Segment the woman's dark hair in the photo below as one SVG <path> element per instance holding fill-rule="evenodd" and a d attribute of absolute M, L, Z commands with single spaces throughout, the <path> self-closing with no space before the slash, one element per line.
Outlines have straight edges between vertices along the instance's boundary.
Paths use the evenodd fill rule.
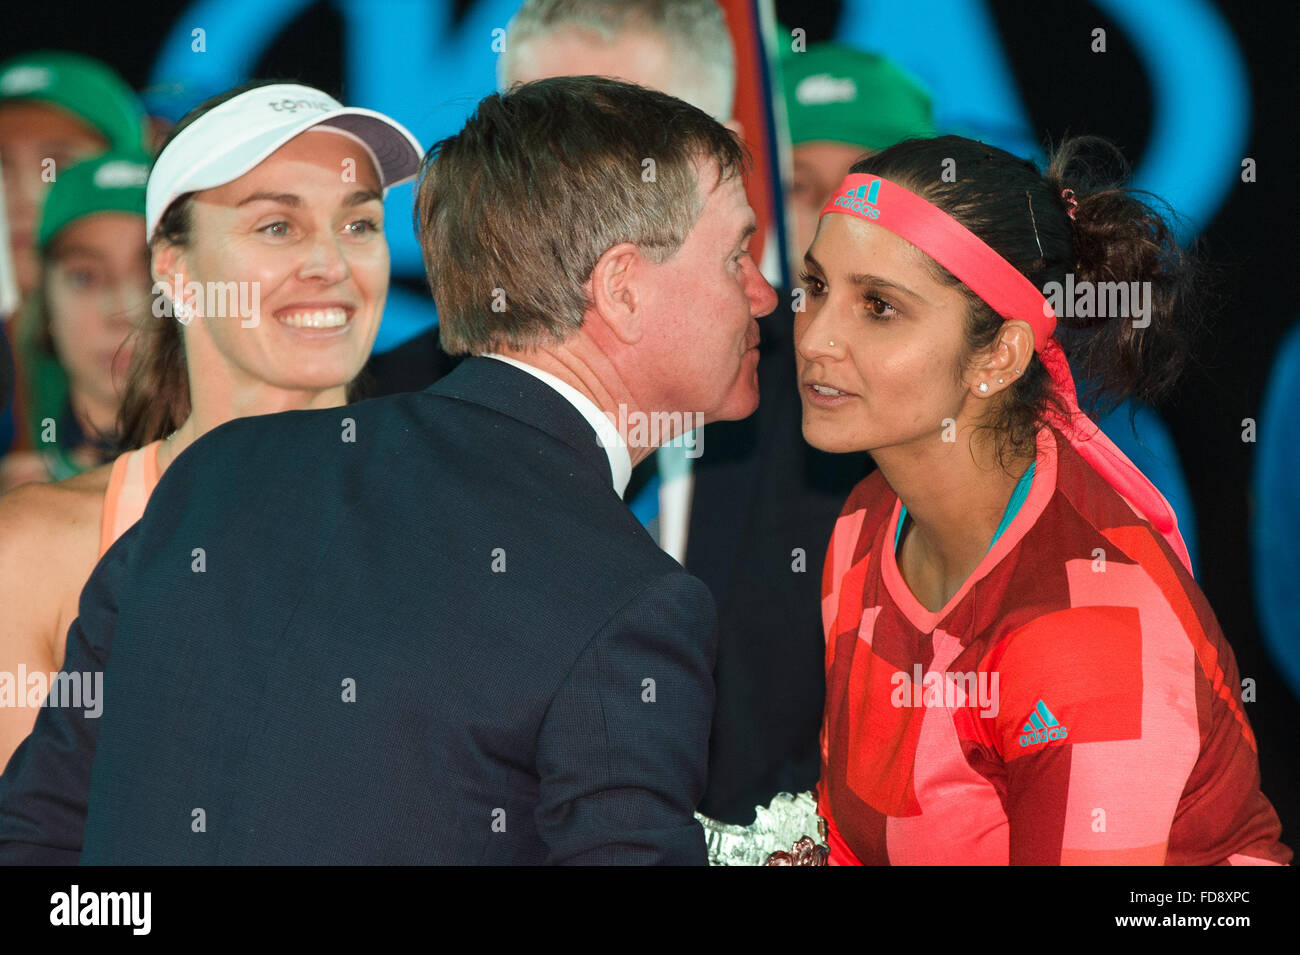
<path fill-rule="evenodd" d="M 135 352 L 118 418 L 119 445 L 122 451 L 135 449 L 171 434 L 187 419 L 191 411 L 188 375 L 182 337 L 176 321 L 170 315 L 150 322 L 137 332 Z M 191 240 L 193 192 L 176 197 L 163 213 L 151 242 L 152 249 L 161 243 L 187 247 Z M 187 113 L 171 130 L 158 151 L 160 156 L 178 135 L 211 110 L 248 91 L 264 86 L 297 81 L 281 79 L 249 81 L 204 101 Z M 348 400 L 355 400 L 355 382 L 348 385 Z"/>
<path fill-rule="evenodd" d="M 1097 136 L 1068 137 L 1052 154 L 1044 174 L 1033 163 L 979 142 L 955 136 L 905 141 L 858 161 L 850 171 L 880 176 L 912 191 L 941 208 L 996 251 L 1041 290 L 1072 275 L 1074 283 L 1150 282 L 1149 325 L 1136 327 L 1129 314 L 1079 318 L 1058 315 L 1057 335 L 1083 388 L 1089 388 L 1080 400 L 1095 413 L 1109 411 L 1130 397 L 1154 403 L 1168 392 L 1188 361 L 1204 307 L 1199 268 L 1175 240 L 1170 211 L 1156 212 L 1154 197 L 1125 188 L 1131 171 L 1119 148 Z M 999 456 L 1030 453 L 1053 396 L 1047 371 L 1036 353 L 985 426 L 997 431 Z M 970 355 L 994 344 L 1004 320 L 963 284 L 969 303 L 965 336 Z M 962 285 L 951 273 L 930 259 L 937 280 L 949 285 Z M 954 170 L 952 181 L 945 181 L 944 171 Z"/>

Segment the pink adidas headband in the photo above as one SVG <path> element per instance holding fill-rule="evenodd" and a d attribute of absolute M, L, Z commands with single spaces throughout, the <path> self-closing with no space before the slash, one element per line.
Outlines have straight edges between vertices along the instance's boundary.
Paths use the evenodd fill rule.
<path fill-rule="evenodd" d="M 1025 320 L 1034 331 L 1036 350 L 1040 350 L 1054 332 L 1057 317 L 1045 297 L 1024 275 L 984 242 L 946 213 L 918 195 L 885 179 L 866 174 L 847 175 L 820 214 L 835 212 L 855 215 L 891 231 L 925 252 L 962 282 L 1005 319 Z"/>
<path fill-rule="evenodd" d="M 820 212 L 854 215 L 897 234 L 942 265 L 1005 319 L 1021 319 L 1034 331 L 1034 348 L 1047 370 L 1066 413 L 1064 417 L 1049 405 L 1049 422 L 1059 430 L 1082 457 L 1164 537 L 1190 573 L 1192 569 L 1186 546 L 1179 533 L 1175 514 L 1165 498 L 1078 406 L 1076 390 L 1064 351 L 1053 336 L 1057 316 L 1043 295 L 1020 271 L 944 211 L 914 193 L 890 181 L 867 174 L 848 174 Z"/>

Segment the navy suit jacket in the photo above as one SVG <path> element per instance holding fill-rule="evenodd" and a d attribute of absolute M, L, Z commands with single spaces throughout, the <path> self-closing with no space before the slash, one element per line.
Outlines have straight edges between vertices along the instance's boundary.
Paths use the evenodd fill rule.
<path fill-rule="evenodd" d="M 819 735 L 825 696 L 821 582 L 825 554 L 835 522 L 851 490 L 875 467 L 867 453 L 831 454 L 810 447 L 802 437 L 802 407 L 798 389 L 791 295 L 783 291 L 777 309 L 760 319 L 759 410 L 746 420 L 708 423 L 699 435 L 701 455 L 694 463 L 694 486 L 685 569 L 708 585 L 719 611 L 719 640 L 715 673 L 716 703 L 711 733 L 707 787 L 698 810 L 728 823 L 749 824 L 755 819 L 755 805 L 767 805 L 779 791 L 799 792 L 815 787 L 820 771 Z M 457 360 L 440 350 L 437 327 L 390 352 L 370 358 L 370 385 L 384 393 L 418 389 L 448 373 Z M 653 455 L 636 468 L 625 499 L 632 500 L 657 467 Z"/>
<path fill-rule="evenodd" d="M 235 420 L 201 438 L 168 468 L 143 517 L 101 560 L 82 595 L 79 618 L 69 631 L 65 672 L 104 672 L 103 713 L 97 720 L 74 708 L 45 708 L 0 781 L 0 861 L 106 864 L 345 863 L 705 863 L 703 835 L 692 814 L 705 786 L 717 617 L 708 589 L 658 549 L 613 489 L 608 461 L 590 425 L 554 390 L 523 371 L 492 359 L 474 357 L 429 389 L 337 408 Z"/>

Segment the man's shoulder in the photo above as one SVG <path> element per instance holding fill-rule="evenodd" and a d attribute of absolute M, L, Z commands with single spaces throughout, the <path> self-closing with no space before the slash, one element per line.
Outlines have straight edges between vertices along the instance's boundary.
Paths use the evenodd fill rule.
<path fill-rule="evenodd" d="M 453 398 L 465 398 L 464 392 L 481 393 L 483 410 L 501 413 L 490 401 L 490 391 L 484 390 L 468 371 L 484 365 L 477 361 L 468 369 L 457 367 L 422 390 L 393 393 L 328 408 L 295 410 L 233 419 L 211 430 L 194 443 L 186 454 L 202 447 L 207 455 L 221 455 L 238 445 L 257 446 L 266 451 L 277 447 L 330 446 L 353 443 L 379 435 L 409 434 L 412 427 L 474 426 L 470 420 L 447 415 L 438 402 Z M 487 366 L 495 368 L 498 363 L 491 362 Z"/>
<path fill-rule="evenodd" d="M 420 412 L 420 402 L 429 397 L 428 393 L 400 393 L 327 408 L 291 410 L 277 413 L 236 418 L 217 426 L 199 438 L 178 459 L 197 464 L 201 458 L 230 460 L 229 455 L 237 449 L 256 449 L 255 459 L 272 459 L 284 456 L 279 453 L 355 442 L 364 427 L 372 435 L 379 429 L 401 428 Z"/>

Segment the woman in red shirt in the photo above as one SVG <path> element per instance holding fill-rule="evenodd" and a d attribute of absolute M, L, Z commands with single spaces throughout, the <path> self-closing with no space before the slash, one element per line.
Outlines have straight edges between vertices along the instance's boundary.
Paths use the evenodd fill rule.
<path fill-rule="evenodd" d="M 1187 350 L 1195 276 L 1162 217 L 1121 185 L 1126 172 L 1115 148 L 1093 138 L 1066 142 L 1043 175 L 1030 163 L 969 139 L 947 137 L 905 142 L 858 162 L 824 210 L 805 264 L 806 307 L 795 319 L 804 436 L 823 451 L 870 451 L 879 469 L 853 490 L 833 533 L 823 577 L 827 683 L 818 807 L 828 822 L 832 864 L 1261 864 L 1288 862 L 1277 816 L 1260 789 L 1257 757 L 1233 654 L 1191 572 L 1173 512 L 1157 490 L 1080 411 L 1063 345 L 1109 399 L 1156 398 L 1174 379 Z"/>

